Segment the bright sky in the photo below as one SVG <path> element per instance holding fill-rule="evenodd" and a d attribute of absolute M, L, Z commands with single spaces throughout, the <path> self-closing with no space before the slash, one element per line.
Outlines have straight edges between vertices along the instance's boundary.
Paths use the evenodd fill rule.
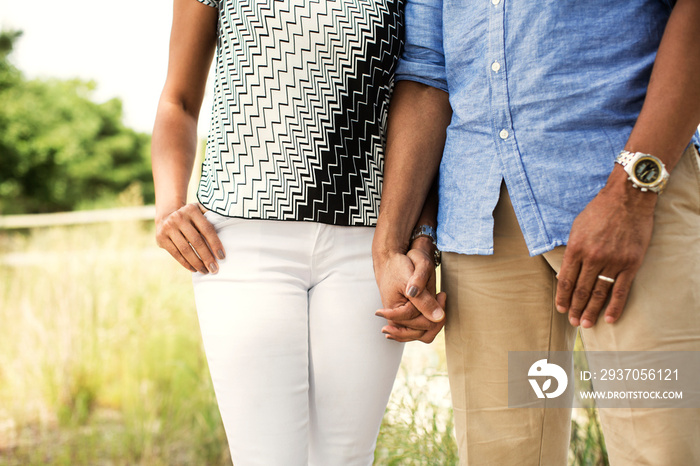
<path fill-rule="evenodd" d="M 18 29 L 24 32 L 11 57 L 12 62 L 30 78 L 37 77 L 80 78 L 97 82 L 95 100 L 102 101 L 115 97 L 122 98 L 126 125 L 143 132 L 151 132 L 158 99 L 166 76 L 168 45 L 172 15 L 172 0 L 121 0 L 117 1 L 85 0 L 0 0 L 0 29 Z M 200 118 L 200 137 L 205 137 L 210 115 L 211 95 L 210 91 L 205 98 Z"/>

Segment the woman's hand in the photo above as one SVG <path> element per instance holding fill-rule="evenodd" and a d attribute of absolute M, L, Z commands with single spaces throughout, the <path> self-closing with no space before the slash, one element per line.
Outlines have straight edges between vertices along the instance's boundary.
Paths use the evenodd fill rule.
<path fill-rule="evenodd" d="M 156 240 L 158 245 L 167 251 L 184 267 L 192 272 L 209 273 L 214 274 L 218 272 L 217 257 L 224 260 L 225 254 L 223 246 L 213 226 L 202 214 L 207 210 L 198 203 L 191 203 L 156 217 Z"/>

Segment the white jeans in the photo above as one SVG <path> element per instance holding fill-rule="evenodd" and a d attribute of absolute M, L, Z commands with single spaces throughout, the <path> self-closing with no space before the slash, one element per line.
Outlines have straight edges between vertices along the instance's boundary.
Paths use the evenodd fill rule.
<path fill-rule="evenodd" d="M 378 431 L 401 358 L 403 345 L 385 339 L 380 331 L 384 321 L 373 314 L 381 305 L 373 273 L 370 249 L 374 228 L 344 227 L 313 223 L 228 218 L 207 211 L 206 216 L 214 224 L 226 250 L 226 259 L 221 261 L 219 273 L 214 275 L 193 274 L 196 303 L 205 350 L 233 461 L 236 466 L 371 465 Z"/>

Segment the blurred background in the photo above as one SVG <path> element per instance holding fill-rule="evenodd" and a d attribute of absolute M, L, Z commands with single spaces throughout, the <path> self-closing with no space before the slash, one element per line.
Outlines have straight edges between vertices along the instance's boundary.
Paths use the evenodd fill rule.
<path fill-rule="evenodd" d="M 0 0 L 0 465 L 222 465 L 231 464 L 200 341 L 189 274 L 154 244 L 153 191 L 149 155 L 150 133 L 166 71 L 172 4 L 170 0 L 99 2 L 84 0 Z M 375 465 L 457 465 L 442 339 L 430 345 L 408 344 L 379 439 Z M 570 464 L 608 464 L 594 408 L 574 413 Z M 200 116 L 199 137 L 205 137 L 209 122 L 210 90 Z"/>

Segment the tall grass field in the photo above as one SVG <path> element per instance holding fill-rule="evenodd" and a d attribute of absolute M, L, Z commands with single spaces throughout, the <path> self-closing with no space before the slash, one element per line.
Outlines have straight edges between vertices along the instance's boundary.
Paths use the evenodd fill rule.
<path fill-rule="evenodd" d="M 0 232 L 0 465 L 231 465 L 202 347 L 194 306 L 190 274 L 154 245 L 153 226 L 148 222 L 119 223 Z M 433 345 L 407 344 L 403 364 L 383 423 L 375 457 L 375 465 L 457 465 L 457 460 L 442 342 L 439 338 Z M 593 410 L 577 414 L 572 433 L 571 464 L 606 464 L 603 440 Z"/>

